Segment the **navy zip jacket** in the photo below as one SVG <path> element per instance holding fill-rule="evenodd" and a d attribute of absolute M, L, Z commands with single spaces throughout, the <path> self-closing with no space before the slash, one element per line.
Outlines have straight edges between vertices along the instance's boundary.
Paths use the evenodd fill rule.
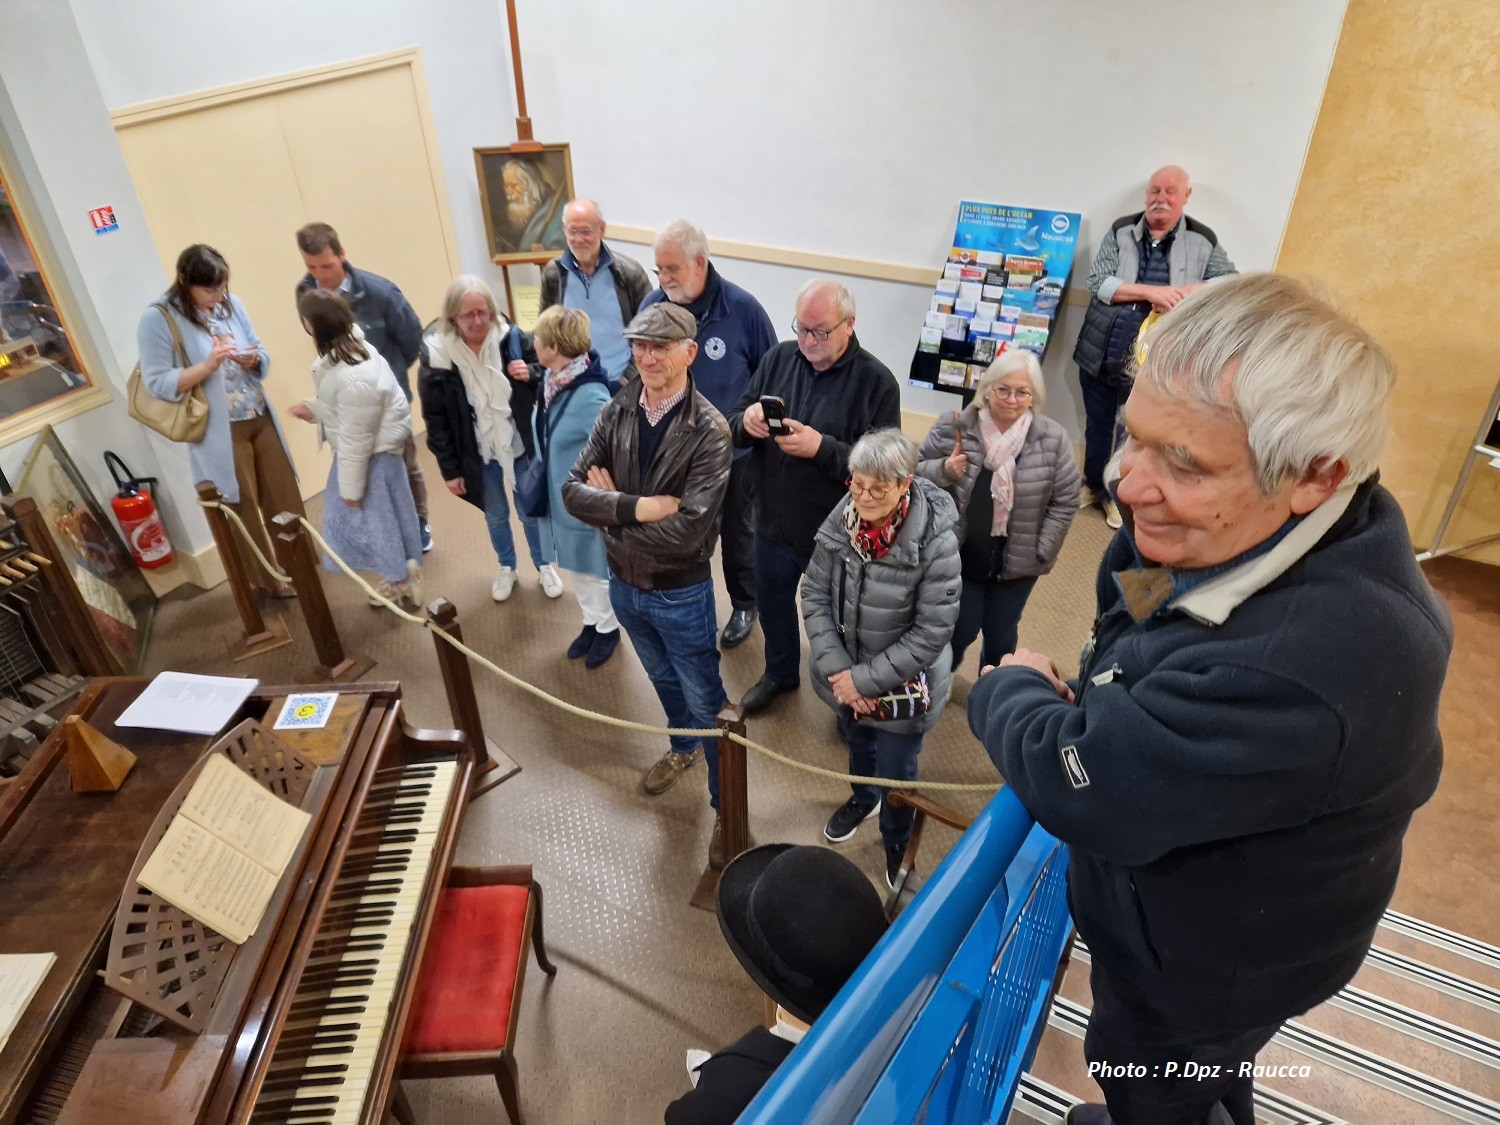
<path fill-rule="evenodd" d="M 969 725 L 1036 821 L 1070 846 L 1069 893 L 1075 924 L 1139 1032 L 1169 1043 L 1207 1042 L 1282 1022 L 1327 999 L 1355 976 L 1395 887 L 1409 817 L 1434 792 L 1442 765 L 1437 706 L 1453 638 L 1448 614 L 1416 565 L 1405 522 L 1393 497 L 1372 479 L 1355 490 L 1343 513 L 1278 576 L 1228 610 L 1202 617 L 1174 602 L 1138 623 L 1125 605 L 1114 575 L 1138 564 L 1128 532 L 1117 534 L 1098 571 L 1098 616 L 1071 706 L 1060 700 L 1045 677 L 1031 668 L 1002 668 L 981 677 L 969 697 Z"/>
<path fill-rule="evenodd" d="M 697 320 L 698 353 L 690 369 L 696 387 L 720 413 L 726 416 L 738 404 L 762 358 L 779 341 L 770 319 L 760 302 L 746 290 L 722 278 L 710 262 L 704 291 L 697 300 L 685 306 Z M 641 301 L 641 309 L 668 299 L 663 291 L 656 288 Z M 749 449 L 736 449 L 735 458 L 749 455 Z"/>
<path fill-rule="evenodd" d="M 415 311 L 400 289 L 388 279 L 366 271 L 356 269 L 345 259 L 344 266 L 351 288 L 345 295 L 368 344 L 385 358 L 408 400 L 412 400 L 413 394 L 409 379 L 409 369 L 419 356 L 423 329 Z M 296 286 L 297 298 L 317 284 L 309 272 Z"/>

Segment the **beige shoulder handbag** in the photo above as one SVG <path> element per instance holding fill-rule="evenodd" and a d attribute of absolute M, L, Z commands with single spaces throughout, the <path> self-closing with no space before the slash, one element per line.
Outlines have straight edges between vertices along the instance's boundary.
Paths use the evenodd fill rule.
<path fill-rule="evenodd" d="M 127 381 L 127 403 L 129 416 L 175 442 L 197 443 L 204 438 L 208 422 L 209 408 L 202 384 L 194 387 L 175 402 L 157 398 L 144 386 L 138 362 Z M 184 345 L 176 324 L 165 305 L 153 303 L 166 320 L 173 339 L 175 356 L 183 367 L 188 366 Z"/>

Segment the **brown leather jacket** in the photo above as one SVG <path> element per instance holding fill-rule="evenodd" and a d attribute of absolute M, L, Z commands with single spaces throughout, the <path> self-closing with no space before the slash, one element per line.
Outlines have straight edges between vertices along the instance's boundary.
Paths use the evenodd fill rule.
<path fill-rule="evenodd" d="M 663 438 L 657 456 L 643 479 L 638 457 L 640 383 L 632 379 L 601 411 L 588 442 L 562 486 L 564 507 L 577 519 L 602 529 L 612 573 L 631 585 L 644 590 L 681 588 L 707 579 L 721 518 L 722 504 L 732 461 L 728 427 L 722 415 L 694 388 L 689 377 L 689 392 Z M 680 498 L 679 511 L 661 521 L 638 523 L 634 513 L 637 499 L 652 495 L 671 495 Z M 598 466 L 608 470 L 617 490 L 596 489 L 585 482 L 589 468 Z"/>

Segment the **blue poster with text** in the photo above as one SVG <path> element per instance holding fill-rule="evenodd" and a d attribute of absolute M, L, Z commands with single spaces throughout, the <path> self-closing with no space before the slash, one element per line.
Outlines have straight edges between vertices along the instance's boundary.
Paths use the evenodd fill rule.
<path fill-rule="evenodd" d="M 1073 265 L 1081 220 L 1081 214 L 977 202 L 963 201 L 960 205 L 957 225 L 950 260 L 989 264 L 998 253 L 1010 258 L 1041 258 L 1045 263 L 1045 276 L 1065 285 Z"/>

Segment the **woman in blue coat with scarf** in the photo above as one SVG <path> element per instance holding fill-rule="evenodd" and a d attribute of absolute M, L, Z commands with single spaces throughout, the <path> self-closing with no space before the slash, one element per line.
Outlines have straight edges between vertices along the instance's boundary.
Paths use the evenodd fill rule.
<path fill-rule="evenodd" d="M 592 350 L 588 315 L 580 310 L 555 306 L 542 311 L 532 330 L 532 340 L 545 375 L 532 419 L 537 457 L 545 462 L 547 513 L 559 566 L 571 573 L 574 591 L 582 613 L 583 629 L 566 650 L 569 659 L 583 659 L 587 669 L 595 669 L 609 660 L 619 642 L 619 626 L 610 602 L 607 558 L 601 530 L 574 518 L 563 506 L 561 488 L 587 441 L 600 412 L 611 396 L 606 375 L 596 351 Z"/>

